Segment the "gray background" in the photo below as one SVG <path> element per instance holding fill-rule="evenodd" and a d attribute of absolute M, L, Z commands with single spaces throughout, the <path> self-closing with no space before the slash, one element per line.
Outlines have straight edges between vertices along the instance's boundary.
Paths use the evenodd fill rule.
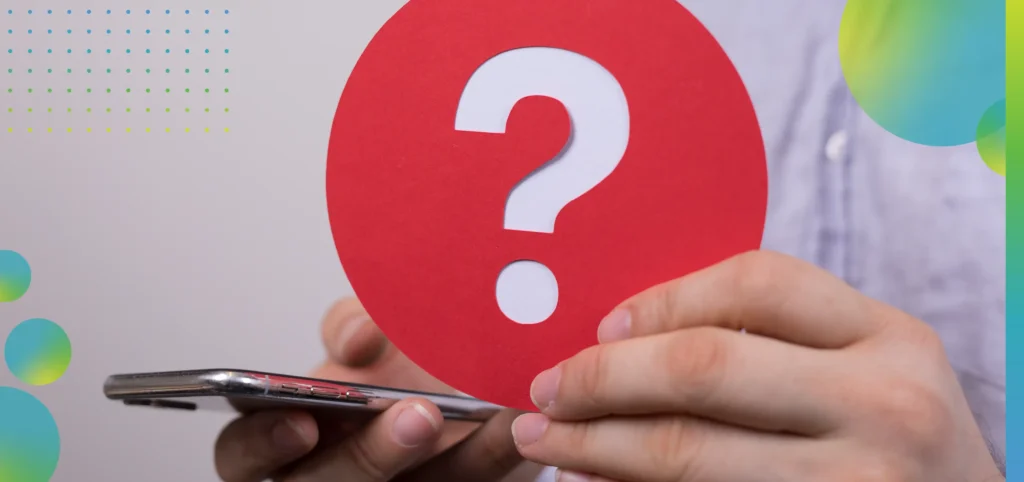
<path fill-rule="evenodd" d="M 50 386 L 28 387 L 0 368 L 0 383 L 27 390 L 49 406 L 61 430 L 62 454 L 54 481 L 213 481 L 212 444 L 226 417 L 208 414 L 171 413 L 121 407 L 102 398 L 101 386 L 108 373 L 225 366 L 304 374 L 321 358 L 318 321 L 330 301 L 350 291 L 335 253 L 326 214 L 323 176 L 328 136 L 338 97 L 356 58 L 378 28 L 403 2 L 399 0 L 287 2 L 210 0 L 204 3 L 104 2 L 8 0 L 0 9 L 1 83 L 36 90 L 0 97 L 0 248 L 21 252 L 34 268 L 30 291 L 16 303 L 0 304 L 0 332 L 3 336 L 24 318 L 45 317 L 63 326 L 73 343 L 73 362 L 64 377 Z M 175 89 L 169 100 L 148 101 L 141 92 L 147 86 Z M 232 90 L 204 102 L 197 92 L 184 96 L 183 87 L 204 88 Z M 138 73 L 146 67 L 175 71 L 153 82 Z M 109 79 L 90 80 L 83 70 L 113 67 Z M 192 81 L 205 66 L 231 73 Z M 231 31 L 205 40 L 195 33 L 203 27 Z M 195 51 L 207 47 L 231 52 L 203 59 Z M 173 48 L 173 54 L 137 55 L 143 48 L 162 49 Z M 35 46 L 33 56 L 5 54 L 9 44 L 19 51 Z M 62 77 L 49 81 L 39 72 L 51 66 Z M 140 35 L 146 25 L 162 34 L 149 40 Z M 196 13 L 207 8 L 221 12 L 206 19 Z M 54 101 L 39 92 L 52 84 Z M 96 52 L 110 45 L 109 61 Z M 120 31 L 108 39 L 96 29 Z M 39 52 L 52 45 L 51 61 Z M 92 27 L 94 40 L 79 32 Z M 48 38 L 41 35 L 47 27 L 56 31 Z M 92 58 L 80 52 L 92 44 Z M 97 92 L 110 85 L 112 94 Z M 113 10 L 109 19 L 98 13 Z"/>

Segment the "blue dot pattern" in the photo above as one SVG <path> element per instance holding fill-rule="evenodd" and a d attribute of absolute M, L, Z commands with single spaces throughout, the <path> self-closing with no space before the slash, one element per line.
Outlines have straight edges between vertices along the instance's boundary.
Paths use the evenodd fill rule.
<path fill-rule="evenodd" d="M 123 112 L 143 121 L 142 112 L 165 112 L 161 102 L 199 102 L 207 104 L 173 108 L 169 111 L 188 112 L 230 112 L 224 105 L 231 89 L 225 85 L 229 80 L 230 66 L 215 64 L 226 62 L 232 50 L 227 43 L 234 32 L 225 25 L 215 26 L 217 14 L 230 15 L 230 9 L 165 8 L 161 17 L 144 18 L 159 13 L 162 9 L 142 8 L 97 8 L 96 13 L 106 16 L 94 19 L 85 18 L 93 13 L 93 8 L 23 9 L 6 8 L 7 16 L 0 15 L 0 31 L 7 30 L 5 51 L 9 65 L 0 65 L 0 79 L 7 79 L 8 86 L 0 84 L 0 97 L 8 100 L 7 105 L 0 107 L 0 137 L 13 130 L 43 132 L 54 117 L 42 117 L 39 113 L 67 112 L 69 119 L 97 119 L 100 112 Z M 53 105 L 66 97 L 57 95 L 66 92 L 67 98 L 84 96 L 92 102 L 81 107 Z M 83 24 L 47 25 L 65 14 L 71 22 L 79 15 Z M 157 97 L 166 91 L 189 94 L 186 100 Z M 142 60 L 174 62 L 178 67 L 138 64 Z M 176 14 L 182 15 L 174 21 L 180 25 L 159 25 L 161 18 L 166 24 Z M 19 62 L 44 62 L 32 69 Z M 150 45 L 130 45 L 134 40 L 147 40 Z M 12 107 L 26 102 L 15 100 L 19 95 L 28 100 L 24 107 Z M 201 62 L 208 65 L 182 65 L 177 62 Z M 159 45 L 160 40 L 173 41 L 174 45 Z M 156 25 L 137 25 L 136 19 Z M 166 36 L 151 37 L 163 29 Z M 31 123 L 37 124 L 34 129 L 24 129 Z M 54 37 L 54 29 L 64 34 Z M 191 72 L 187 78 L 175 76 Z M 146 104 L 130 99 L 145 99 Z M 154 57 L 161 49 L 165 55 Z M 120 22 L 112 18 L 124 15 Z M 187 25 L 199 20 L 201 25 Z M 65 130 L 54 126 L 56 133 Z M 92 130 L 100 131 L 95 123 Z"/>

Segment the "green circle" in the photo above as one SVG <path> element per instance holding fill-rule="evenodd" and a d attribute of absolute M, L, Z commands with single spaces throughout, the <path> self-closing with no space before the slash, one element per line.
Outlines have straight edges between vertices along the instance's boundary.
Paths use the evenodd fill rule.
<path fill-rule="evenodd" d="M 976 134 L 977 139 L 976 146 L 981 157 L 988 167 L 1001 176 L 1006 176 L 1006 100 L 1001 100 L 986 110 L 979 123 Z"/>
<path fill-rule="evenodd" d="M 11 302 L 16 301 L 22 297 L 28 290 L 31 283 L 32 276 L 31 267 L 25 258 L 20 254 L 14 251 L 6 250 L 0 250 L 0 302 Z M 11 112 L 12 108 L 7 109 Z"/>
<path fill-rule="evenodd" d="M 52 415 L 44 404 L 29 393 L 10 387 L 0 387 L 0 447 L 4 447 L 4 458 L 0 463 L 0 472 L 5 480 L 24 482 L 45 482 L 51 479 L 56 469 L 60 456 L 60 433 Z"/>
<path fill-rule="evenodd" d="M 72 354 L 71 344 L 65 331 L 54 322 L 39 318 L 25 321 L 16 326 L 7 337 L 4 348 L 5 360 L 10 371 L 24 383 L 35 386 L 49 385 L 62 377 L 70 363 Z"/>

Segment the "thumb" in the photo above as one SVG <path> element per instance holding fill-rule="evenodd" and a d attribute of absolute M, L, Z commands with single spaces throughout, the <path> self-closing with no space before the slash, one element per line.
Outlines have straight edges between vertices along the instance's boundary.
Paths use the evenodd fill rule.
<path fill-rule="evenodd" d="M 331 360 L 343 367 L 360 368 L 369 366 L 379 361 L 390 347 L 386 337 L 370 318 L 366 311 L 356 298 L 344 298 L 335 303 L 325 314 L 321 323 L 321 335 L 323 343 Z"/>
<path fill-rule="evenodd" d="M 434 446 L 440 435 L 442 416 L 437 407 L 425 399 L 407 399 L 396 404 L 378 416 L 361 431 L 356 433 L 339 444 L 315 454 L 284 479 L 288 482 L 310 482 L 328 480 L 344 480 L 348 482 L 386 482 L 432 453 Z"/>

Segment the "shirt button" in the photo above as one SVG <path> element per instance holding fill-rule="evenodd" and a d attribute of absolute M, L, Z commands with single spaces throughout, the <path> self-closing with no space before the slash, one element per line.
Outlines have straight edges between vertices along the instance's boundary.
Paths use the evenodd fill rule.
<path fill-rule="evenodd" d="M 825 145 L 825 153 L 826 157 L 829 161 L 838 163 L 844 159 L 846 153 L 846 149 L 848 141 L 848 135 L 846 131 L 841 130 L 832 134 L 828 139 Z"/>

